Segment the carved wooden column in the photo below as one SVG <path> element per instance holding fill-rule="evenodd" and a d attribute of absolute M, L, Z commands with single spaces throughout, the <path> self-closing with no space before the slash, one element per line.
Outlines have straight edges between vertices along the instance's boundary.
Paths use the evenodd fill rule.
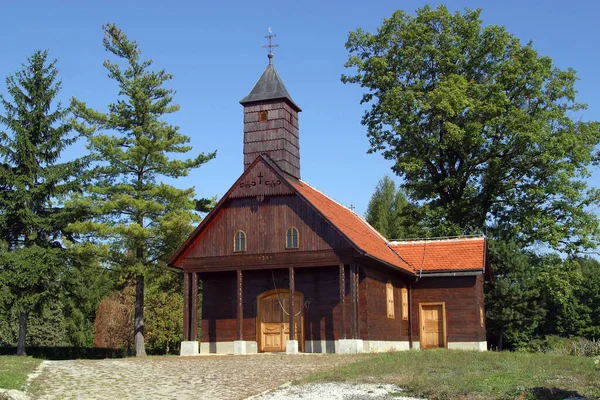
<path fill-rule="evenodd" d="M 190 274 L 191 285 L 190 319 L 189 317 L 190 328 L 190 332 L 189 341 L 197 341 L 198 323 L 198 273 L 194 272 Z"/>
<path fill-rule="evenodd" d="M 294 268 L 289 266 L 289 340 L 295 340 L 295 306 L 294 302 L 295 292 L 295 281 Z"/>
<path fill-rule="evenodd" d="M 340 327 L 340 339 L 346 339 L 346 335 L 345 322 L 346 317 L 345 294 L 345 268 L 344 264 L 339 264 L 339 291 L 341 312 Z"/>
<path fill-rule="evenodd" d="M 242 341 L 243 339 L 243 278 L 242 271 L 238 269 L 237 272 L 237 340 Z"/>
<path fill-rule="evenodd" d="M 190 274 L 184 271 L 184 289 L 183 287 L 184 295 L 184 310 L 183 333 L 183 340 L 188 341 L 191 339 L 189 338 L 190 316 Z"/>

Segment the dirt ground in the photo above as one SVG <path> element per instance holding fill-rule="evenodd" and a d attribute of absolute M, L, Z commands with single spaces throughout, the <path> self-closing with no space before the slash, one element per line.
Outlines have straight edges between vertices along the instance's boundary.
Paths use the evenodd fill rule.
<path fill-rule="evenodd" d="M 283 384 L 319 371 L 330 369 L 356 361 L 365 355 L 289 355 L 259 354 L 240 356 L 157 357 L 151 357 L 140 359 L 43 361 L 38 375 L 29 385 L 28 393 L 43 399 L 115 399 L 244 399 L 273 389 Z"/>

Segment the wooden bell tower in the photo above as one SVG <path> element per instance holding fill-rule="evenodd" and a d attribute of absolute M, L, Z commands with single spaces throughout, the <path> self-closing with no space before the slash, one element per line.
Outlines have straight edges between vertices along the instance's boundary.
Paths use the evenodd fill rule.
<path fill-rule="evenodd" d="M 244 171 L 260 154 L 267 154 L 283 171 L 296 179 L 300 179 L 300 160 L 298 114 L 301 110 L 293 101 L 273 65 L 273 56 L 272 49 L 278 45 L 272 44 L 273 35 L 270 31 L 266 37 L 269 41 L 269 45 L 263 46 L 269 49 L 269 64 L 255 85 L 250 94 L 240 101 L 244 108 Z"/>

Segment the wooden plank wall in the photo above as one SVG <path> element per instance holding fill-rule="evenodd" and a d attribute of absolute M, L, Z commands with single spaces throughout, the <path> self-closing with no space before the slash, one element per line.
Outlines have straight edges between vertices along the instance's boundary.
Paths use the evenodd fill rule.
<path fill-rule="evenodd" d="M 300 178 L 300 164 L 298 114 L 285 100 L 275 100 L 244 107 L 244 160 L 245 170 L 261 153 L 266 153 L 285 171 L 296 177 Z M 258 120 L 260 111 L 268 111 L 268 122 L 262 122 Z"/>
<path fill-rule="evenodd" d="M 473 342 L 486 340 L 485 327 L 481 327 L 479 321 L 479 301 L 483 302 L 483 279 L 476 276 L 450 277 L 424 278 L 412 285 L 412 300 L 411 309 L 413 341 L 419 342 L 419 302 L 445 302 L 446 308 L 447 330 L 447 342 Z"/>
<path fill-rule="evenodd" d="M 397 274 L 386 273 L 372 268 L 365 267 L 364 269 L 366 276 L 366 300 L 367 340 L 408 341 L 409 325 L 409 320 L 402 320 L 402 304 L 401 289 L 406 282 Z M 393 286 L 394 298 L 394 318 L 392 319 L 387 317 L 387 307 L 386 284 L 389 278 Z"/>
<path fill-rule="evenodd" d="M 301 268 L 295 270 L 295 286 L 297 292 L 302 292 L 310 305 L 305 311 L 305 340 L 336 340 L 340 338 L 340 328 L 341 308 L 339 302 L 339 270 L 337 266 L 325 266 L 327 267 Z M 236 272 L 216 272 L 202 274 L 203 285 L 202 342 L 231 341 L 236 340 Z M 243 312 L 244 316 L 243 327 L 243 340 L 256 340 L 256 297 L 265 291 L 274 289 L 275 285 L 278 289 L 289 288 L 289 277 L 287 269 L 275 269 L 272 276 L 271 270 L 243 271 Z M 366 305 L 365 280 L 361 273 L 359 287 L 359 322 L 360 337 L 365 339 L 366 329 Z M 350 292 L 348 271 L 346 271 L 346 289 L 345 293 L 347 338 L 350 338 Z M 273 275 L 276 281 L 273 285 Z"/>
<path fill-rule="evenodd" d="M 347 241 L 331 228 L 322 218 L 300 199 L 295 196 L 275 196 L 266 198 L 265 203 L 253 198 L 233 199 L 228 202 L 201 235 L 194 242 L 183 258 L 192 257 L 207 257 L 249 254 L 266 254 L 282 252 L 290 253 L 296 251 L 312 251 L 351 248 Z M 291 225 L 299 230 L 299 250 L 285 249 L 286 231 Z M 246 232 L 247 251 L 243 253 L 234 253 L 234 235 L 239 229 Z"/>

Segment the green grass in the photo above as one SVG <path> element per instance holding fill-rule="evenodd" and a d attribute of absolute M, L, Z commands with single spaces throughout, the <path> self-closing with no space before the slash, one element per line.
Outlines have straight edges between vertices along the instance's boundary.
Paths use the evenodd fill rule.
<path fill-rule="evenodd" d="M 16 356 L 0 356 L 0 388 L 23 390 L 27 375 L 33 372 L 37 366 L 41 363 L 41 360 L 30 357 Z"/>
<path fill-rule="evenodd" d="M 310 381 L 345 381 L 394 383 L 406 389 L 407 393 L 432 399 L 532 399 L 555 400 L 578 396 L 585 396 L 591 398 L 600 398 L 600 371 L 594 363 L 594 358 L 556 355 L 503 352 L 480 352 L 437 350 L 385 353 L 329 372 L 318 373 L 306 379 Z"/>

